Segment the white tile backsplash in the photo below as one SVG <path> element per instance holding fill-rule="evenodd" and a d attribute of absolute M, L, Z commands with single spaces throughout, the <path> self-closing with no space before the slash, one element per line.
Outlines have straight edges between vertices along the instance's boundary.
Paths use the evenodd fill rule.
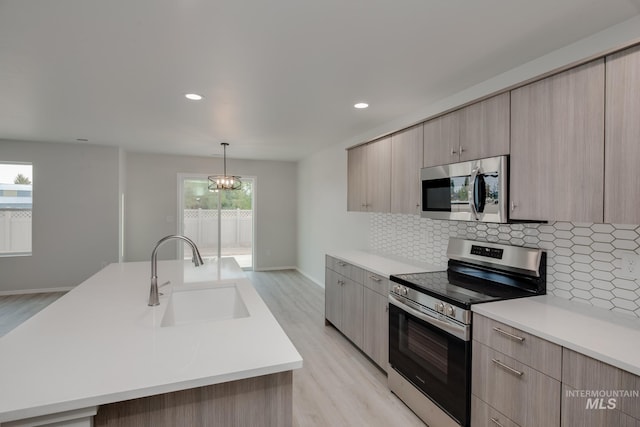
<path fill-rule="evenodd" d="M 620 258 L 625 251 L 640 254 L 640 225 L 594 224 L 559 222 L 544 224 L 496 224 L 424 219 L 416 215 L 373 213 L 370 218 L 370 249 L 374 251 L 430 263 L 443 265 L 447 262 L 446 251 L 449 237 L 453 237 L 531 247 L 541 248 L 547 251 L 547 292 L 556 296 L 593 305 L 640 318 L 640 280 L 627 277 L 620 269 Z"/>

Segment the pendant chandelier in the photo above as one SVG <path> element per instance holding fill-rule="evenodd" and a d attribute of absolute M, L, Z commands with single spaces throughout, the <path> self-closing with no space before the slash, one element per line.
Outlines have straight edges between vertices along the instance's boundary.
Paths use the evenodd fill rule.
<path fill-rule="evenodd" d="M 224 162 L 224 175 L 216 175 L 208 176 L 208 187 L 209 191 L 216 192 L 220 190 L 238 190 L 242 187 L 241 177 L 239 176 L 227 175 L 226 166 L 226 148 L 229 144 L 225 142 L 221 143 L 223 147 L 224 152 L 223 156 Z"/>

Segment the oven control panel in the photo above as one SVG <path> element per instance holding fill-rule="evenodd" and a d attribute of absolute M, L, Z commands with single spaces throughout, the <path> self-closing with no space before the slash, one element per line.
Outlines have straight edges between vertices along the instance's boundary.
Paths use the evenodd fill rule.
<path fill-rule="evenodd" d="M 476 255 L 496 259 L 502 259 L 503 257 L 504 250 L 500 248 L 495 248 L 477 245 L 472 245 L 470 252 L 472 255 Z"/>
<path fill-rule="evenodd" d="M 405 298 L 419 304 L 427 309 L 431 309 L 439 314 L 468 324 L 470 317 L 470 311 L 468 310 L 461 309 L 432 297 L 416 291 L 415 290 L 399 284 L 396 284 L 391 287 L 391 293 Z"/>

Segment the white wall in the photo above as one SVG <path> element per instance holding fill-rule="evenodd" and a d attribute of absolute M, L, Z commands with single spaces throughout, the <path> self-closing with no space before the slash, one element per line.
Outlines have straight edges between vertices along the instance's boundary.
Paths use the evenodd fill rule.
<path fill-rule="evenodd" d="M 341 247 L 358 249 L 367 248 L 370 239 L 369 220 L 370 214 L 346 213 L 346 155 L 345 148 L 403 128 L 442 112 L 575 62 L 640 39 L 640 16 L 632 19 L 565 47 L 511 70 L 389 123 L 385 123 L 363 134 L 331 146 L 306 158 L 298 164 L 298 179 L 300 183 L 298 198 L 299 215 L 298 234 L 298 269 L 321 285 L 324 281 L 324 253 Z"/>
<path fill-rule="evenodd" d="M 298 265 L 299 271 L 322 286 L 324 282 L 324 254 L 334 250 L 354 248 L 367 249 L 368 213 L 346 212 L 347 200 L 347 157 L 344 147 L 333 146 L 299 162 L 298 167 Z"/>
<path fill-rule="evenodd" d="M 70 288 L 80 283 L 101 269 L 104 263 L 118 262 L 118 148 L 91 145 L 24 142 L 0 140 L 0 161 L 31 162 L 33 166 L 33 194 L 32 257 L 0 257 L 0 294 L 41 289 Z"/>
<path fill-rule="evenodd" d="M 177 233 L 177 173 L 213 174 L 222 172 L 222 158 L 211 158 L 128 152 L 126 158 L 125 235 L 125 261 L 147 261 L 155 244 L 163 236 Z M 256 177 L 256 220 L 254 269 L 259 270 L 296 266 L 297 198 L 296 163 L 292 162 L 240 160 L 227 158 L 227 171 L 235 175 Z M 159 251 L 160 259 L 175 258 L 177 244 L 168 244 Z"/>

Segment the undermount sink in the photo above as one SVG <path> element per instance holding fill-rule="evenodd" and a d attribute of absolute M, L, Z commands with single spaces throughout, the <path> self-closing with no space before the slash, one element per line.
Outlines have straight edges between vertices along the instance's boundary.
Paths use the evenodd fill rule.
<path fill-rule="evenodd" d="M 161 322 L 162 327 L 183 325 L 197 322 L 235 319 L 248 317 L 249 313 L 235 284 L 211 287 L 200 287 L 181 290 L 174 290 L 168 302 L 167 308 Z"/>

